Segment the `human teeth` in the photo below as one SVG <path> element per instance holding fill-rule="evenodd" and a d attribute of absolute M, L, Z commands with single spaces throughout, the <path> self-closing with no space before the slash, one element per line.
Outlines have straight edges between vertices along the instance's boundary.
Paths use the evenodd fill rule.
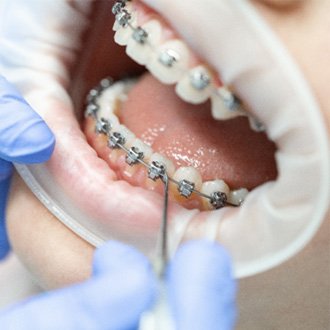
<path fill-rule="evenodd" d="M 169 177 L 172 177 L 175 171 L 175 167 L 172 161 L 169 160 L 169 159 L 158 153 L 153 153 L 151 157 L 150 158 L 149 163 L 153 162 L 157 162 L 165 166 L 166 172 Z"/>
<path fill-rule="evenodd" d="M 192 69 L 180 79 L 176 86 L 176 92 L 183 100 L 193 104 L 197 104 L 205 102 L 211 95 L 212 89 L 212 78 L 211 74 L 207 68 L 203 66 L 199 66 Z"/>
<path fill-rule="evenodd" d="M 240 205 L 244 200 L 248 193 L 248 190 L 245 188 L 239 188 L 241 189 L 234 190 L 229 193 L 228 198 L 228 202 L 235 205 Z"/>
<path fill-rule="evenodd" d="M 152 57 L 150 61 L 146 66 L 149 71 L 164 84 L 172 84 L 178 82 L 183 75 L 188 69 L 189 57 L 189 51 L 186 45 L 182 41 L 174 39 L 166 42 L 159 46 L 156 52 L 155 56 Z"/>
<path fill-rule="evenodd" d="M 251 116 L 249 116 L 249 120 L 250 128 L 255 131 L 257 132 L 261 132 L 265 131 L 265 128 L 263 124 L 255 118 Z"/>
<path fill-rule="evenodd" d="M 241 116 L 246 114 L 240 109 L 239 103 L 233 94 L 229 90 L 224 87 L 219 87 L 216 92 L 211 95 L 211 112 L 214 119 L 221 120 L 225 120 L 237 117 L 237 116 Z"/>
<path fill-rule="evenodd" d="M 215 180 L 211 181 L 207 181 L 203 183 L 201 188 L 201 192 L 207 195 L 211 195 L 213 193 L 218 191 L 221 192 L 225 193 L 227 195 L 229 194 L 230 190 L 227 184 L 222 180 Z"/>
<path fill-rule="evenodd" d="M 224 193 L 224 199 L 228 198 L 228 196 L 230 192 L 230 190 L 227 184 L 222 180 L 215 180 L 213 181 L 207 181 L 203 183 L 201 189 L 201 193 L 212 197 L 214 193 Z M 214 209 L 214 206 L 212 205 L 210 200 L 206 198 L 203 199 L 203 204 L 206 210 L 207 209 Z"/>
<path fill-rule="evenodd" d="M 131 30 L 131 36 L 128 41 L 127 45 L 126 50 L 127 55 L 129 56 L 139 64 L 144 65 L 148 63 L 154 55 L 153 47 L 157 47 L 159 45 L 161 37 L 161 31 L 162 31 L 160 23 L 156 20 L 151 20 L 146 23 L 133 32 Z M 142 37 L 143 34 L 146 37 Z"/>
<path fill-rule="evenodd" d="M 125 146 L 126 144 L 130 145 L 131 144 L 133 139 L 135 138 L 135 134 L 130 131 L 126 126 L 122 125 L 118 125 L 112 129 L 112 132 L 118 132 L 125 140 Z"/>
<path fill-rule="evenodd" d="M 179 167 L 174 174 L 173 179 L 177 181 L 179 183 L 178 186 L 179 194 L 185 197 L 189 197 L 193 191 L 194 190 L 200 190 L 200 189 L 202 185 L 202 180 L 201 176 L 197 170 L 195 168 L 191 167 Z"/>
<path fill-rule="evenodd" d="M 117 112 L 121 103 L 127 101 L 127 94 L 131 88 L 132 88 L 136 81 L 135 79 L 131 79 L 123 82 L 118 82 L 112 85 L 111 88 L 107 88 L 100 96 L 98 100 L 99 109 L 99 113 L 101 117 L 107 118 L 112 114 Z"/>
<path fill-rule="evenodd" d="M 134 148 L 140 152 L 144 153 L 143 154 L 143 160 L 149 160 L 153 152 L 152 148 L 148 146 L 141 140 L 137 138 L 136 138 L 132 140 L 127 144 L 128 149 L 129 148 Z"/>
<path fill-rule="evenodd" d="M 123 11 L 124 13 L 123 17 L 120 17 L 120 13 L 116 15 L 116 19 L 113 28 L 114 31 L 116 31 L 114 37 L 115 42 L 120 45 L 125 46 L 128 42 L 132 34 L 132 30 L 130 26 L 135 26 L 137 21 L 137 15 L 130 4 L 126 4 L 125 11 Z M 123 25 L 123 21 L 125 18 L 125 14 L 126 16 L 126 20 L 128 21 L 129 25 L 127 24 Z M 129 13 L 130 17 L 126 14 L 125 13 Z M 120 18 L 121 18 L 121 23 L 119 23 Z"/>

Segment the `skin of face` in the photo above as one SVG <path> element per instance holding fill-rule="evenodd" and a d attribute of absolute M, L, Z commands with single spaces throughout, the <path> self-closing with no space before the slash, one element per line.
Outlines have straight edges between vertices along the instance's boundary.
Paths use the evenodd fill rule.
<path fill-rule="evenodd" d="M 330 227 L 330 213 L 326 218 L 318 232 L 306 248 L 288 261 L 277 267 L 264 273 L 241 280 L 238 298 L 239 314 L 238 329 L 324 329 L 330 324 L 329 312 L 330 308 L 330 243 L 329 239 Z M 45 289 L 52 289 L 86 279 L 90 276 L 93 247 L 71 232 L 47 211 L 25 186 L 21 179 L 16 176 L 13 181 L 7 212 L 8 231 L 13 248 L 27 267 Z M 330 127 L 330 99 L 328 95 L 328 83 L 330 79 L 330 41 L 329 37 L 330 23 L 328 16 L 330 9 L 330 2 L 326 0 L 280 0 L 256 0 L 252 3 L 279 36 L 301 68 L 321 107 L 326 122 Z M 75 73 L 79 77 L 88 75 L 90 85 L 83 86 L 82 91 L 73 94 L 85 93 L 107 70 L 106 51 L 98 56 L 99 68 L 90 73 L 86 67 Z M 75 104 L 80 105 L 78 96 Z M 134 69 L 134 64 L 130 64 Z"/>

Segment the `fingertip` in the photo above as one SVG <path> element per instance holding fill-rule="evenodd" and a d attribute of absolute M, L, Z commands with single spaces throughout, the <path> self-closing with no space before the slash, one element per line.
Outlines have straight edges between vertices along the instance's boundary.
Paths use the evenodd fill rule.
<path fill-rule="evenodd" d="M 235 321 L 236 311 L 235 305 L 236 289 L 236 283 L 232 275 L 231 263 L 229 254 L 222 246 L 215 242 L 203 241 L 192 241 L 185 244 L 180 247 L 172 262 L 168 271 L 169 295 L 171 303 L 173 315 L 178 325 L 179 329 L 193 328 L 194 329 L 232 329 Z"/>
<path fill-rule="evenodd" d="M 29 164 L 32 163 L 39 163 L 44 162 L 48 160 L 52 154 L 55 146 L 55 137 L 54 135 L 48 126 L 43 120 L 36 117 L 36 119 L 33 124 L 28 127 L 20 136 L 18 144 L 23 147 L 22 153 L 17 155 L 15 161 Z"/>
<path fill-rule="evenodd" d="M 5 220 L 5 209 L 7 198 L 7 194 L 9 189 L 10 183 L 10 179 L 9 177 L 2 181 L 2 183 L 0 179 L 0 260 L 4 259 L 7 255 L 10 250 L 10 245 L 8 239 Z"/>
<path fill-rule="evenodd" d="M 0 184 L 11 176 L 12 172 L 12 164 L 9 162 L 0 158 Z M 2 189 L 0 185 L 0 187 L 0 192 Z"/>
<path fill-rule="evenodd" d="M 216 267 L 217 271 L 216 272 L 225 276 L 232 276 L 232 271 L 231 258 L 227 250 L 223 246 L 216 242 L 207 240 L 192 240 L 180 246 L 173 260 L 173 264 L 181 265 L 185 263 L 188 268 L 194 267 L 195 264 L 204 265 L 209 267 L 206 268 L 210 269 L 210 267 Z"/>
<path fill-rule="evenodd" d="M 114 240 L 112 240 L 105 243 L 96 250 L 94 254 L 93 263 L 93 274 L 95 275 L 109 271 L 129 268 L 149 269 L 151 266 L 147 258 L 140 252 L 131 246 L 125 244 Z"/>

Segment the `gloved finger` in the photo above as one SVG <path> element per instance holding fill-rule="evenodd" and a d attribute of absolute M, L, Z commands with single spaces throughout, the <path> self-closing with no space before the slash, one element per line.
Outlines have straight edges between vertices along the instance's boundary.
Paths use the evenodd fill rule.
<path fill-rule="evenodd" d="M 1 328 L 8 329 L 77 329 L 81 330 L 88 329 L 132 329 L 136 328 L 141 313 L 151 305 L 154 293 L 153 286 L 154 277 L 149 264 L 144 256 L 136 252 L 132 248 L 116 243 L 109 243 L 102 247 L 96 257 L 95 264 L 97 268 L 96 275 L 86 282 L 78 285 L 42 295 L 15 307 L 0 313 L 0 320 Z M 121 259 L 123 255 L 128 258 L 128 263 Z"/>
<path fill-rule="evenodd" d="M 0 158 L 0 185 L 2 181 L 7 179 L 12 173 L 12 167 L 11 163 L 4 160 Z"/>
<path fill-rule="evenodd" d="M 229 256 L 223 247 L 216 243 L 205 241 L 192 241 L 179 248 L 169 268 L 168 277 L 169 297 L 173 315 L 179 330 L 183 329 L 200 330 L 206 329 L 211 330 L 223 330 L 233 329 L 236 315 L 235 302 L 236 284 L 232 277 L 230 260 Z"/>
<path fill-rule="evenodd" d="M 10 179 L 8 176 L 5 180 L 0 180 L 0 260 L 2 260 L 8 253 L 10 249 L 9 243 L 6 230 L 5 219 L 5 207 L 7 198 L 7 194 L 9 189 Z M 0 166 L 1 164 L 1 158 L 0 160 Z"/>
<path fill-rule="evenodd" d="M 0 158 L 4 159 L 11 162 L 15 162 L 34 163 L 46 161 L 50 156 L 53 151 L 55 140 L 52 133 L 46 124 L 42 119 L 28 104 L 14 87 L 4 78 L 0 76 Z"/>

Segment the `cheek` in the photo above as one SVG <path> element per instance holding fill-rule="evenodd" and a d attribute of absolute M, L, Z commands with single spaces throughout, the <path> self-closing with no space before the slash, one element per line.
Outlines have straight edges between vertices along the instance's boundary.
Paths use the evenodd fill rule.
<path fill-rule="evenodd" d="M 82 240 L 70 231 L 50 214 L 32 194 L 17 175 L 13 181 L 7 212 L 7 224 L 10 241 L 14 251 L 32 274 L 40 285 L 46 289 L 53 289 L 84 280 L 90 276 L 93 247 Z"/>

